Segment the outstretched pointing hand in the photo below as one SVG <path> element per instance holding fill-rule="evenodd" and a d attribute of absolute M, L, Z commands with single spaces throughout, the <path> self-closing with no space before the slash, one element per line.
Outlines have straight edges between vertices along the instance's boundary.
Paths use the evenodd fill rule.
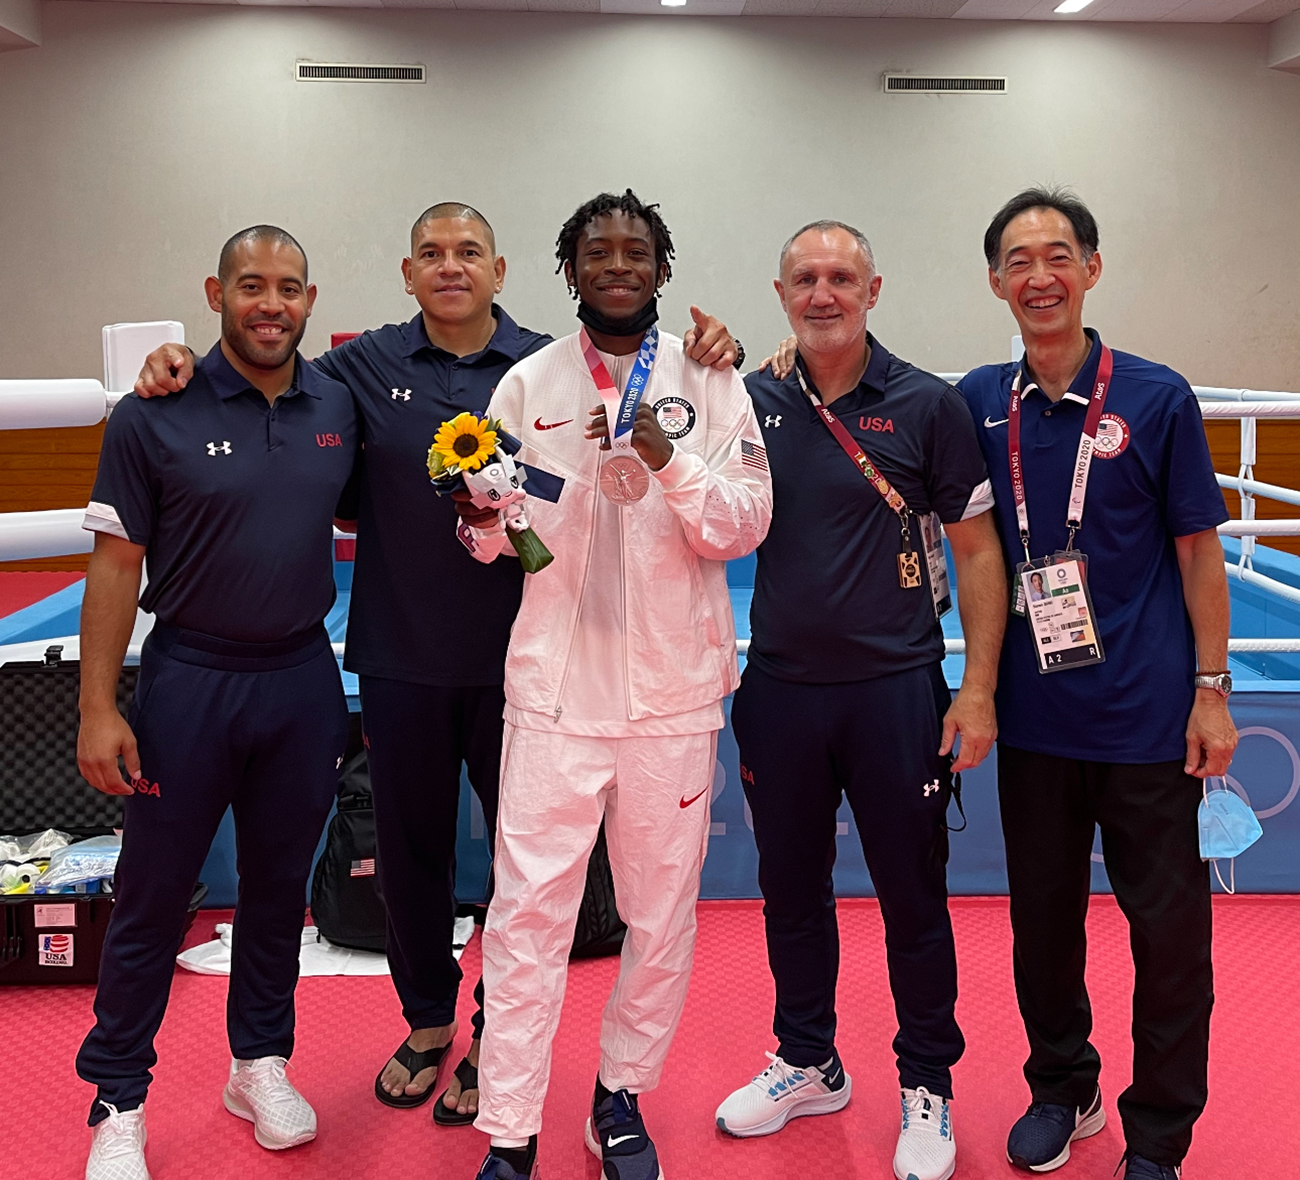
<path fill-rule="evenodd" d="M 695 324 L 686 334 L 683 341 L 687 355 L 702 366 L 723 370 L 733 366 L 738 354 L 737 346 L 726 327 L 721 321 L 692 305 L 689 311 Z"/>

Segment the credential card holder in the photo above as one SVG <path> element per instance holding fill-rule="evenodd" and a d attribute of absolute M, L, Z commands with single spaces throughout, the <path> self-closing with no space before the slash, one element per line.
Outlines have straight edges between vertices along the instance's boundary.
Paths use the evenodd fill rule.
<path fill-rule="evenodd" d="M 1059 551 L 1041 559 L 1020 563 L 1016 568 L 1016 590 L 1023 600 L 1024 610 L 1034 641 L 1036 658 L 1040 674 L 1104 663 L 1105 655 L 1087 583 L 1087 557 L 1079 551 Z"/>

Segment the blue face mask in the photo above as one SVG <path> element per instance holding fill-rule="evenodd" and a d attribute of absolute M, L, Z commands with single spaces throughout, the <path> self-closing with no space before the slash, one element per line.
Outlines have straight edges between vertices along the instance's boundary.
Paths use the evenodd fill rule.
<path fill-rule="evenodd" d="M 1234 792 L 1226 787 L 1210 791 L 1203 785 L 1203 799 L 1198 810 L 1199 839 L 1201 858 L 1206 861 L 1233 860 L 1257 841 L 1262 835 L 1261 825 L 1249 805 Z M 1220 874 L 1219 881 L 1228 892 L 1235 892 L 1235 864 L 1230 874 L 1231 886 L 1224 884 Z"/>

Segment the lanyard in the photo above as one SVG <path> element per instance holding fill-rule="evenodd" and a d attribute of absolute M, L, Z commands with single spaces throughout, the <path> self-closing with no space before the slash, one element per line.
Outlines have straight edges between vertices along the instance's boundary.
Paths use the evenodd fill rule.
<path fill-rule="evenodd" d="M 801 388 L 808 397 L 814 408 L 843 450 L 855 463 L 887 504 L 900 518 L 905 538 L 909 535 L 909 509 L 905 501 L 868 457 L 860 445 L 840 421 L 819 399 L 810 389 L 806 381 L 800 364 L 796 359 L 795 370 Z"/>
<path fill-rule="evenodd" d="M 615 452 L 632 452 L 632 434 L 639 405 L 648 383 L 656 356 L 659 337 L 657 326 L 652 325 L 646 332 L 625 389 L 621 395 L 584 327 L 580 332 L 580 343 L 585 359 L 606 409 L 611 448 Z"/>
<path fill-rule="evenodd" d="M 1067 512 L 1067 527 L 1070 531 L 1066 550 L 1072 550 L 1074 537 L 1081 526 L 1088 482 L 1097 433 L 1113 371 L 1113 357 L 1110 349 L 1102 344 L 1097 372 L 1078 446 Z M 1022 365 L 1013 379 L 1008 410 L 1008 449 L 1010 473 L 1020 539 L 1028 562 L 1030 536 L 1020 440 L 1020 430 Z"/>

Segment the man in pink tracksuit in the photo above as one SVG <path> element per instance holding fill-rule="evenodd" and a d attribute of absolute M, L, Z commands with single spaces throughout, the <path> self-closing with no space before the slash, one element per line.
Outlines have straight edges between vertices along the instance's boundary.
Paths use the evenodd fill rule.
<path fill-rule="evenodd" d="M 663 1175 L 636 1098 L 656 1085 L 685 1000 L 694 947 L 694 910 L 709 831 L 709 804 L 724 697 L 738 684 L 734 629 L 723 563 L 753 551 L 766 534 L 771 514 L 771 481 L 755 415 L 738 374 L 689 365 L 680 340 L 657 331 L 656 293 L 671 274 L 672 243 L 654 205 L 644 205 L 631 192 L 601 195 L 580 208 L 560 233 L 557 252 L 584 327 L 517 364 L 499 383 L 488 412 L 523 444 L 518 458 L 566 480 L 557 503 L 529 500 L 529 520 L 556 560 L 528 579 L 507 655 L 505 729 L 493 899 L 483 940 L 487 1019 L 480 1066 L 481 1096 L 477 1126 L 492 1137 L 478 1180 L 514 1180 L 535 1175 L 536 1142 L 588 856 L 604 819 L 620 915 L 628 926 L 619 978 L 603 1016 L 599 1070 L 586 1140 L 609 1180 L 658 1180 Z M 496 514 L 460 501 L 462 540 L 482 562 L 512 552 Z"/>

